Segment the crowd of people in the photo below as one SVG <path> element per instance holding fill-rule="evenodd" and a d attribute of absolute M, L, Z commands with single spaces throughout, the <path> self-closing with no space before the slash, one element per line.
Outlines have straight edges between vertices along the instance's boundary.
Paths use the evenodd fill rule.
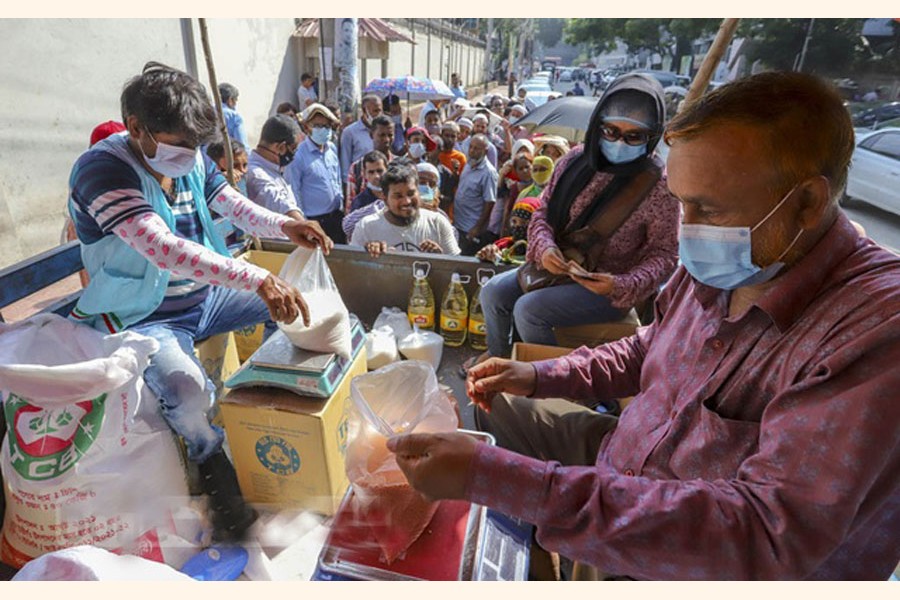
<path fill-rule="evenodd" d="M 121 92 L 123 132 L 106 126 L 72 168 L 69 208 L 90 279 L 70 318 L 112 333 L 130 328 L 161 343 L 144 375 L 168 424 L 185 440 L 189 460 L 197 464 L 217 539 L 240 539 L 257 517 L 241 496 L 232 465 L 222 449 L 223 431 L 208 422 L 212 386 L 193 352 L 193 341 L 253 324 L 310 320 L 301 292 L 259 266 L 232 259 L 212 224 L 213 211 L 250 233 L 330 251 L 334 242 L 349 241 L 375 258 L 389 251 L 466 254 L 520 265 L 490 280 L 482 289 L 488 351 L 467 367 L 466 393 L 476 406 L 476 426 L 495 435 L 497 446 L 488 446 L 463 433 L 404 435 L 387 442 L 412 486 L 430 499 L 463 498 L 533 523 L 541 546 L 623 577 L 669 579 L 885 578 L 900 560 L 900 416 L 895 399 L 900 355 L 900 260 L 856 230 L 836 203 L 845 185 L 854 140 L 850 118 L 834 90 L 812 75 L 766 72 L 718 88 L 667 122 L 660 83 L 642 74 L 623 74 L 606 88 L 590 118 L 584 143 L 529 132 L 515 121 L 529 110 L 522 101 L 494 95 L 472 105 L 465 98 L 425 103 L 417 123 L 403 122 L 398 98 L 363 97 L 359 119 L 343 126 L 336 109 L 320 102 L 304 77 L 300 106 L 284 103 L 263 125 L 256 148 L 248 149 L 235 130 L 230 154 L 244 187 L 223 177 L 228 147 L 218 143 L 216 115 L 206 90 L 188 74 L 150 62 Z M 525 341 L 555 343 L 553 327 L 616 318 L 661 289 L 650 323 L 629 338 L 533 364 L 508 360 L 514 330 Z M 599 413 L 595 404 L 634 395 L 621 415 Z M 662 139 L 671 146 L 666 169 L 654 151 Z M 226 89 L 230 110 L 237 112 L 238 90 Z"/>

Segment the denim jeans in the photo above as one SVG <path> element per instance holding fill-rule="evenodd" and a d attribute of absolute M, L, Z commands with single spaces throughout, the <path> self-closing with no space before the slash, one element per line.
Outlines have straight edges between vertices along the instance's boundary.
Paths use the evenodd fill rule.
<path fill-rule="evenodd" d="M 551 345 L 558 344 L 552 328 L 615 321 L 621 319 L 626 311 L 613 307 L 608 297 L 596 294 L 576 283 L 560 285 L 524 293 L 517 280 L 517 270 L 510 270 L 494 277 L 483 287 L 480 295 L 486 323 L 488 352 L 494 356 L 509 357 L 513 327 L 521 340 L 528 343 Z"/>
<path fill-rule="evenodd" d="M 274 323 L 267 321 L 270 313 L 261 298 L 252 292 L 231 290 L 223 287 L 211 287 L 209 294 L 203 302 L 182 312 L 167 314 L 154 314 L 132 327 L 133 331 L 157 339 L 161 349 L 152 356 L 144 375 L 147 385 L 158 396 L 163 416 L 171 428 L 185 439 L 189 460 L 200 464 L 219 450 L 224 439 L 223 430 L 209 423 L 207 415 L 215 400 L 214 387 L 194 353 L 194 342 L 251 325 L 266 322 L 266 336 L 274 330 Z"/>

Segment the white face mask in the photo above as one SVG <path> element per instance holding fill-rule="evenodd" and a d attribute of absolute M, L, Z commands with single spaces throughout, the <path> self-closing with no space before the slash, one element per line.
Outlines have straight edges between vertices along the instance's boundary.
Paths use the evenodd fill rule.
<path fill-rule="evenodd" d="M 426 150 L 424 144 L 420 142 L 416 142 L 409 145 L 409 153 L 413 158 L 418 159 L 425 155 Z"/>
<path fill-rule="evenodd" d="M 189 149 L 158 142 L 153 137 L 149 130 L 145 130 L 150 138 L 158 147 L 153 158 L 149 157 L 141 150 L 145 160 L 152 169 L 165 176 L 173 179 L 185 176 L 193 170 L 197 159 L 197 149 Z"/>

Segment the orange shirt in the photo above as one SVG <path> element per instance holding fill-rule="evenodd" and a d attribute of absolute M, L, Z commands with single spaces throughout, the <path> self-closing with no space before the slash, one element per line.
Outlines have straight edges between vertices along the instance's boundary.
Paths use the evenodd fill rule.
<path fill-rule="evenodd" d="M 452 151 L 439 153 L 439 159 L 442 164 L 457 175 L 460 175 L 467 162 L 466 154 L 454 149 Z M 453 164 L 453 160 L 459 161 L 459 165 L 458 169 L 454 169 Z"/>

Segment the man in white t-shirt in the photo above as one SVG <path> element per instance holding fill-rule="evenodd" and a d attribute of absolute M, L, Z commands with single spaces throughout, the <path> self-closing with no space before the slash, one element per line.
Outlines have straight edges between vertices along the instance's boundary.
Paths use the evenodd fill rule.
<path fill-rule="evenodd" d="M 352 234 L 351 245 L 365 248 L 373 258 L 389 251 L 439 253 L 454 255 L 461 254 L 450 222 L 442 214 L 429 210 L 419 211 L 420 202 L 417 171 L 409 165 L 390 165 L 381 180 L 385 199 L 385 208 L 365 218 L 357 224 Z"/>

